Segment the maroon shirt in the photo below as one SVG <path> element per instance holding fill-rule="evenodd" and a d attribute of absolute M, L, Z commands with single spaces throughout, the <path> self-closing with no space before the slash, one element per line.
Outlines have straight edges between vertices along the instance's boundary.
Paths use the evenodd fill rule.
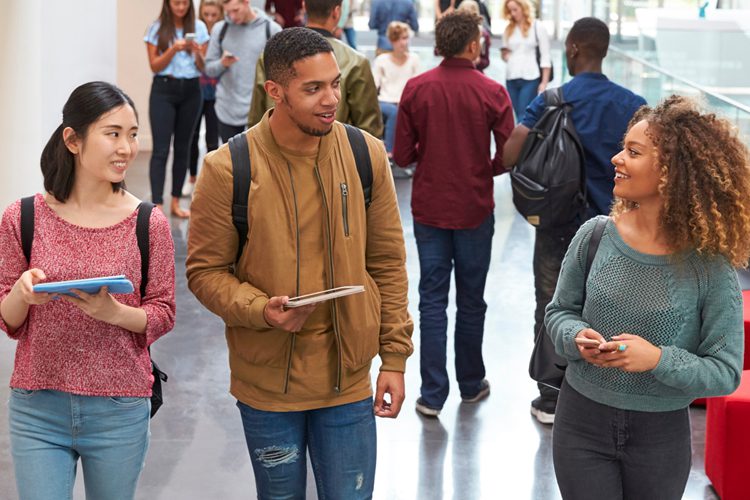
<path fill-rule="evenodd" d="M 407 166 L 416 161 L 417 165 L 413 181 L 411 206 L 414 220 L 422 224 L 447 229 L 466 229 L 478 227 L 494 209 L 493 188 L 493 176 L 506 172 L 502 162 L 503 147 L 514 126 L 513 115 L 509 97 L 504 87 L 476 70 L 472 62 L 461 58 L 444 59 L 439 66 L 409 80 L 404 90 L 399 106 L 393 159 L 398 165 Z M 497 150 L 493 160 L 490 156 L 491 132 L 494 136 Z"/>

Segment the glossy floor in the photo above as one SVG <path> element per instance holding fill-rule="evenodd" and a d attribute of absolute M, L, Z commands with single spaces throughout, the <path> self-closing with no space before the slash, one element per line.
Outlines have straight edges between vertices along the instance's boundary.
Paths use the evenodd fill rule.
<path fill-rule="evenodd" d="M 506 176 L 496 179 L 496 230 L 493 245 L 493 258 L 486 293 L 488 305 L 484 352 L 492 393 L 486 401 L 473 405 L 462 404 L 455 385 L 439 419 L 423 419 L 413 410 L 420 384 L 418 355 L 409 360 L 407 370 L 407 400 L 398 420 L 378 420 L 378 463 L 374 498 L 384 500 L 429 500 L 528 499 L 543 500 L 559 498 L 551 461 L 551 427 L 538 424 L 529 413 L 529 402 L 535 395 L 535 385 L 527 377 L 527 363 L 532 344 L 533 288 L 530 262 L 533 238 L 532 228 L 516 215 L 510 201 L 508 180 Z M 222 321 L 202 307 L 187 289 L 184 268 L 187 221 L 172 219 L 172 231 L 176 246 L 177 292 L 177 321 L 175 330 L 154 345 L 153 354 L 170 378 L 165 387 L 166 404 L 152 423 L 151 445 L 136 497 L 141 500 L 246 499 L 255 497 L 253 477 L 238 412 L 228 391 L 229 374 Z M 703 436 L 705 410 L 693 409 L 693 468 L 685 498 L 695 500 L 716 498 L 703 471 Z M 396 180 L 407 245 L 410 283 L 410 312 L 417 319 L 417 283 L 419 272 L 409 207 L 411 180 Z M 8 447 L 7 406 L 0 404 L 0 499 L 17 499 Z M 148 155 L 142 155 L 129 173 L 129 189 L 138 196 L 148 198 Z M 9 381 L 15 342 L 0 337 L 0 380 Z M 0 388 L 0 400 L 6 401 L 9 390 L 5 381 Z M 84 499 L 81 477 L 78 479 L 75 498 Z M 308 479 L 309 498 L 316 498 L 311 475 Z M 419 347 L 418 329 L 413 339 Z"/>

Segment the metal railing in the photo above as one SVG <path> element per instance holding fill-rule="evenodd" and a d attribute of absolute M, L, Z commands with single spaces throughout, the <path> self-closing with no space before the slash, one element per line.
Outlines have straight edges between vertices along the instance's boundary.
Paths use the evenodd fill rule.
<path fill-rule="evenodd" d="M 610 46 L 607 58 L 604 61 L 604 73 L 613 81 L 644 97 L 649 104 L 655 104 L 662 99 L 673 94 L 692 96 L 703 102 L 709 109 L 734 123 L 746 144 L 750 144 L 750 107 L 742 103 L 708 89 L 701 85 L 671 73 L 654 64 L 614 46 Z"/>

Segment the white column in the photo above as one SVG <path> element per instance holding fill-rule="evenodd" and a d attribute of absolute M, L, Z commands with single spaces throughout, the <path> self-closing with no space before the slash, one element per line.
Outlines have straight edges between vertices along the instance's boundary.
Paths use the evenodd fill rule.
<path fill-rule="evenodd" d="M 14 200 L 43 190 L 39 159 L 42 149 L 54 129 L 61 123 L 63 106 L 71 91 L 80 84 L 93 80 L 116 82 L 117 70 L 116 31 L 117 0 L 67 0 L 61 3 L 39 0 L 4 0 L 3 5 L 4 14 L 0 17 L 0 42 L 5 49 L 0 52 L 0 65 L 3 69 L 3 77 L 0 81 L 0 108 L 2 115 L 0 122 L 0 150 L 4 153 L 0 162 L 0 208 L 2 209 Z"/>
<path fill-rule="evenodd" d="M 0 64 L 4 75 L 0 81 L 0 108 L 2 112 L 0 123 L 0 149 L 3 153 L 0 163 L 0 211 L 16 199 L 42 190 L 42 178 L 39 166 L 39 156 L 43 145 L 41 119 L 42 112 L 41 93 L 41 35 L 42 27 L 40 23 L 42 0 L 5 0 L 3 7 L 4 13 L 0 18 L 0 46 L 5 47 L 0 53 Z"/>

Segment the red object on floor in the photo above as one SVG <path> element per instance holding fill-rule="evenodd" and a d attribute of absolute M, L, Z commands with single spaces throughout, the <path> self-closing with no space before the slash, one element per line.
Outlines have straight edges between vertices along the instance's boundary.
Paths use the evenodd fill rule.
<path fill-rule="evenodd" d="M 745 500 L 750 498 L 750 482 L 748 482 L 748 470 L 750 470 L 750 403 L 750 370 L 745 370 L 739 388 L 731 395 L 708 399 L 706 423 L 705 468 L 706 474 L 722 500 Z"/>
<path fill-rule="evenodd" d="M 744 355 L 743 370 L 750 370 L 750 290 L 743 290 L 743 312 L 745 340 L 744 349 Z M 701 398 L 694 400 L 692 404 L 702 406 L 706 404 L 707 398 Z M 750 493 L 747 497 L 750 498 Z"/>

